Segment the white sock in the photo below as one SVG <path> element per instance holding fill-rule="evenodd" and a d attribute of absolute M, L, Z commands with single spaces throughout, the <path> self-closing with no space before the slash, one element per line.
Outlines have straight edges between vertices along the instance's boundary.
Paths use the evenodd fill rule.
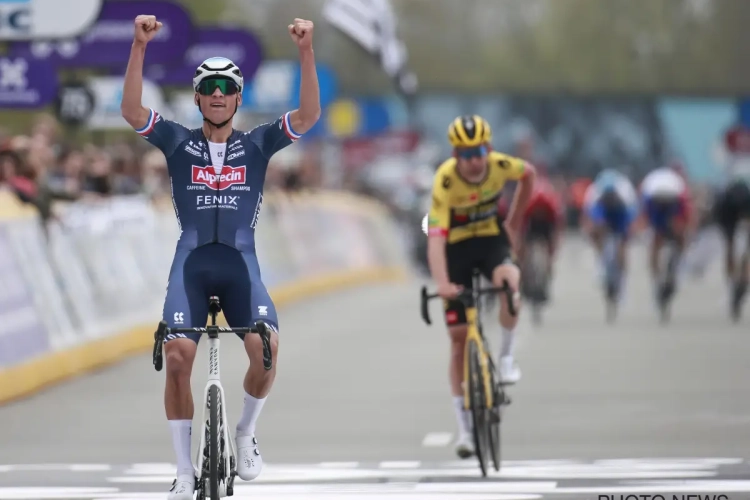
<path fill-rule="evenodd" d="M 514 348 L 515 342 L 515 333 L 513 329 L 508 329 L 502 326 L 501 331 L 502 335 L 501 350 L 500 354 L 501 358 L 507 356 L 512 356 Z"/>
<path fill-rule="evenodd" d="M 257 420 L 264 404 L 267 398 L 258 399 L 246 393 L 245 392 L 243 411 L 236 428 L 236 435 L 237 437 L 254 435 Z"/>
<path fill-rule="evenodd" d="M 169 424 L 172 432 L 173 445 L 177 460 L 177 476 L 186 475 L 194 476 L 195 472 L 192 462 L 191 455 L 191 436 L 192 420 L 169 420 Z"/>
<path fill-rule="evenodd" d="M 470 413 L 464 409 L 464 396 L 453 396 L 454 404 L 454 408 L 456 415 L 456 419 L 458 424 L 459 434 L 464 435 L 469 434 L 471 431 L 470 423 L 468 415 Z"/>

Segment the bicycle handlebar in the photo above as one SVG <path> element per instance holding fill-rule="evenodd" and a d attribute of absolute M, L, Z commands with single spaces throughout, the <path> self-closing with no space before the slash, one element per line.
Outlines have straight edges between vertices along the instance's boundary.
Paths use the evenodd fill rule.
<path fill-rule="evenodd" d="M 499 287 L 489 287 L 477 289 L 464 289 L 455 299 L 464 303 L 467 307 L 472 305 L 480 296 L 495 293 L 504 293 L 507 299 L 508 311 L 511 316 L 516 316 L 517 313 L 513 299 L 513 291 L 507 280 L 503 280 L 503 286 Z M 423 321 L 428 325 L 432 324 L 430 318 L 428 306 L 429 301 L 439 297 L 438 293 L 430 294 L 427 291 L 427 287 L 423 286 L 421 290 L 421 313 Z"/>
<path fill-rule="evenodd" d="M 267 371 L 272 368 L 272 356 L 270 342 L 270 335 L 267 327 L 265 323 L 261 321 L 257 321 L 253 327 L 241 327 L 235 328 L 212 325 L 206 327 L 196 328 L 168 328 L 166 321 L 160 321 L 157 330 L 154 334 L 153 363 L 156 371 L 161 371 L 163 364 L 163 346 L 167 335 L 172 334 L 188 333 L 207 334 L 213 336 L 222 333 L 249 334 L 259 334 L 263 345 L 263 359 L 264 369 Z"/>

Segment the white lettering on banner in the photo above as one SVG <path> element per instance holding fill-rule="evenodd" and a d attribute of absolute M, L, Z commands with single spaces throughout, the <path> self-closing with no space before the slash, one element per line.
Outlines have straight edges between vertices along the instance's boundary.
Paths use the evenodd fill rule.
<path fill-rule="evenodd" d="M 26 74 L 28 70 L 28 62 L 24 59 L 19 58 L 14 60 L 7 58 L 0 58 L 0 101 L 6 102 L 27 103 L 37 103 L 40 99 L 39 92 L 35 89 L 27 89 L 28 82 Z"/>
<path fill-rule="evenodd" d="M 103 0 L 5 0 L 0 3 L 0 40 L 64 39 L 78 36 L 84 33 L 96 20 L 99 14 Z M 132 25 L 130 37 L 132 37 Z"/>

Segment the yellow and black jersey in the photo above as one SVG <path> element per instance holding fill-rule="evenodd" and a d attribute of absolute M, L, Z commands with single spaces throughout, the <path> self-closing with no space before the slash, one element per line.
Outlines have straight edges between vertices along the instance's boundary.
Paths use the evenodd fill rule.
<path fill-rule="evenodd" d="M 502 190 L 507 181 L 521 180 L 527 170 L 525 160 L 497 152 L 489 152 L 488 157 L 488 167 L 485 179 L 477 183 L 471 183 L 463 179 L 457 170 L 457 160 L 453 158 L 448 159 L 438 168 L 434 180 L 432 192 L 432 202 L 428 220 L 430 235 L 442 235 L 446 237 L 449 244 L 475 237 L 493 236 L 502 233 L 498 221 L 498 204 Z"/>

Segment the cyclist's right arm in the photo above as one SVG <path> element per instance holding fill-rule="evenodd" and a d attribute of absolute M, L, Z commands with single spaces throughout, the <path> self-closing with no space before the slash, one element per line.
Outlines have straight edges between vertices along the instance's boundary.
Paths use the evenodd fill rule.
<path fill-rule="evenodd" d="M 175 152 L 181 141 L 188 137 L 188 130 L 183 126 L 171 121 L 163 119 L 157 111 L 143 106 L 141 101 L 143 82 L 143 68 L 146 44 L 135 40 L 133 43 L 125 76 L 121 106 L 121 113 L 124 119 L 134 128 L 137 133 L 143 137 L 150 143 L 160 149 L 168 159 Z"/>
<path fill-rule="evenodd" d="M 438 171 L 434 178 L 432 194 L 432 201 L 428 219 L 428 263 L 431 274 L 441 296 L 448 298 L 455 296 L 460 289 L 451 283 L 449 278 L 446 251 L 447 241 L 450 225 L 450 207 L 448 190 L 450 186 L 450 179 Z"/>

